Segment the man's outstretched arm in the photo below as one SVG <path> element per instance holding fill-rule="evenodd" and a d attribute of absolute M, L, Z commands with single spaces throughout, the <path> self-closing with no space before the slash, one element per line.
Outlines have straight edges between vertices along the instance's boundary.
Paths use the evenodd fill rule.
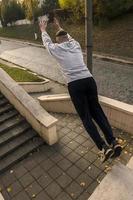
<path fill-rule="evenodd" d="M 42 22 L 41 20 L 39 24 L 42 35 L 42 38 L 43 44 L 51 55 L 53 52 L 51 52 L 55 49 L 55 45 L 52 41 L 46 30 L 47 26 L 47 21 L 42 20 Z"/>

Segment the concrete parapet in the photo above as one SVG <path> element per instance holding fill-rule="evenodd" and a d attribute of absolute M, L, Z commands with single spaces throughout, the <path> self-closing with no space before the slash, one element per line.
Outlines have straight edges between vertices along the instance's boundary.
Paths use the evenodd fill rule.
<path fill-rule="evenodd" d="M 112 126 L 121 129 L 126 132 L 133 134 L 133 106 L 116 100 L 101 96 L 99 96 L 99 99 L 104 111 L 105 111 L 106 115 L 108 118 Z M 55 94 L 57 95 L 52 95 L 42 96 L 38 98 L 39 101 L 42 106 L 43 107 L 48 111 L 55 112 L 68 113 L 72 113 L 76 114 L 75 108 L 74 107 L 68 94 Z"/>
<path fill-rule="evenodd" d="M 29 93 L 42 92 L 49 91 L 47 90 L 51 89 L 50 85 L 49 84 L 49 80 L 45 79 L 47 80 L 40 82 L 18 82 L 18 84 L 22 87 L 23 87 L 24 90 Z"/>
<path fill-rule="evenodd" d="M 100 184 L 96 189 L 89 199 L 90 200 L 125 200 L 129 200 L 133 199 L 133 170 L 132 170 L 126 166 L 123 165 L 119 163 L 112 168 L 111 172 L 109 172 Z"/>
<path fill-rule="evenodd" d="M 27 94 L 27 92 L 12 79 L 4 70 L 0 69 L 0 90 L 4 95 L 10 102 L 20 113 L 20 114 L 26 118 L 26 119 L 32 126 L 48 144 L 51 145 L 57 142 L 58 140 L 58 136 L 56 130 L 56 125 L 57 119 L 52 116 L 40 106 L 40 105 L 37 101 Z"/>

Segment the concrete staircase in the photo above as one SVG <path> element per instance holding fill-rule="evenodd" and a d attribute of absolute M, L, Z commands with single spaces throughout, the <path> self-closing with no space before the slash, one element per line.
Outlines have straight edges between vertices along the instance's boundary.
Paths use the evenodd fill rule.
<path fill-rule="evenodd" d="M 26 156 L 44 143 L 44 141 L 36 132 L 31 126 L 18 112 L 0 92 L 0 174 L 7 170 L 10 167 L 21 160 Z"/>
<path fill-rule="evenodd" d="M 106 176 L 100 184 L 96 189 L 89 199 L 90 200 L 129 200 L 133 200 L 133 157 L 132 157 L 126 167 L 118 162 L 116 165 L 114 165 L 112 169 Z"/>

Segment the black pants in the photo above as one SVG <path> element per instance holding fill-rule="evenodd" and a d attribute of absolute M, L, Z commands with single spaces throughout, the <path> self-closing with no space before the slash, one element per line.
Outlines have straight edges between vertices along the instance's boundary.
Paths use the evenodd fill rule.
<path fill-rule="evenodd" d="M 98 99 L 98 95 L 96 83 L 92 76 L 88 78 L 86 78 L 79 80 L 74 81 L 69 83 L 68 86 L 69 93 L 71 97 L 73 103 L 81 119 L 86 130 L 95 143 L 99 150 L 100 149 L 101 151 L 103 144 L 104 146 L 105 142 L 100 135 L 95 124 L 92 119 L 96 120 L 95 121 L 99 126 L 103 132 L 105 136 L 106 140 L 108 144 L 111 144 L 114 139 L 115 139 L 113 135 L 112 129 L 109 123 L 107 118 L 104 113 L 99 103 Z"/>

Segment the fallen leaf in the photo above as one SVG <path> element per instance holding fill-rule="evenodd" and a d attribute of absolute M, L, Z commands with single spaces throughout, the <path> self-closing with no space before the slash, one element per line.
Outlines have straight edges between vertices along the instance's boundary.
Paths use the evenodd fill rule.
<path fill-rule="evenodd" d="M 12 189 L 11 187 L 8 187 L 7 190 L 9 193 L 13 190 Z"/>
<path fill-rule="evenodd" d="M 123 140 L 122 139 L 118 139 L 118 143 L 121 144 L 123 143 Z"/>
<path fill-rule="evenodd" d="M 85 182 L 81 182 L 80 185 L 80 186 L 84 187 L 86 185 Z"/>
<path fill-rule="evenodd" d="M 72 196 L 70 197 L 74 197 L 74 193 L 69 194 Z"/>
<path fill-rule="evenodd" d="M 35 198 L 37 196 L 34 194 L 33 193 L 32 198 Z"/>
<path fill-rule="evenodd" d="M 98 179 L 97 180 L 97 181 L 100 185 L 101 181 Z"/>
<path fill-rule="evenodd" d="M 107 167 L 104 171 L 105 173 L 109 173 L 107 172 L 111 171 L 112 168 L 111 167 Z"/>
<path fill-rule="evenodd" d="M 128 154 L 128 152 L 126 151 L 123 152 L 126 154 Z"/>

